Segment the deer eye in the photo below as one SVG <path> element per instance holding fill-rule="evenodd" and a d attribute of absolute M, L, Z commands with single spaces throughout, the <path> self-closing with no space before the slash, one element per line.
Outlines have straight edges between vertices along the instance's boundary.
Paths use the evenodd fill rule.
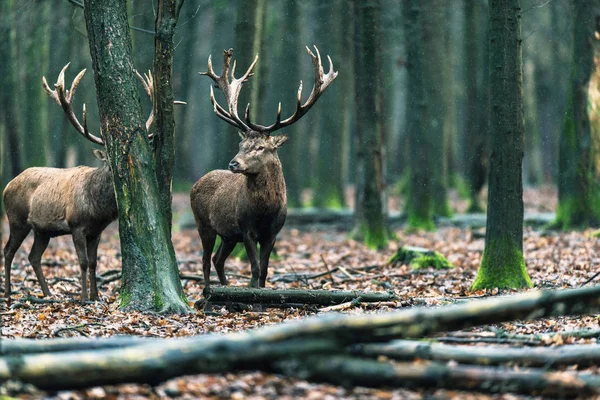
<path fill-rule="evenodd" d="M 258 151 L 261 151 L 265 149 L 265 147 L 264 146 L 260 146 L 259 147 L 258 146 L 256 150 Z"/>

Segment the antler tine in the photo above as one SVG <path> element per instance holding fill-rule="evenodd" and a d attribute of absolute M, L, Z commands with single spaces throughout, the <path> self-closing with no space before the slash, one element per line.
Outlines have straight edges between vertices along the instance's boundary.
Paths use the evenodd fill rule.
<path fill-rule="evenodd" d="M 55 102 L 61 106 L 68 119 L 78 132 L 84 137 L 92 142 L 100 145 L 104 145 L 104 142 L 101 138 L 90 133 L 87 128 L 87 120 L 85 107 L 85 103 L 83 107 L 83 126 L 78 120 L 72 108 L 72 101 L 78 85 L 86 71 L 86 69 L 82 70 L 75 78 L 72 83 L 70 91 L 65 91 L 64 80 L 65 73 L 70 64 L 71 63 L 67 63 L 60 72 L 53 91 L 49 86 L 44 76 L 42 79 L 42 84 L 45 91 Z"/>
<path fill-rule="evenodd" d="M 212 64 L 212 57 L 209 55 L 208 64 L 208 68 L 207 72 L 202 72 L 199 74 L 208 76 L 215 82 L 217 87 L 221 90 L 225 97 L 227 104 L 227 109 L 219 105 L 215 98 L 213 89 L 211 88 L 210 98 L 214 106 L 214 110 L 218 117 L 241 130 L 247 132 L 251 130 L 249 126 L 239 117 L 237 108 L 240 91 L 243 84 L 252 73 L 252 71 L 258 59 L 258 54 L 255 58 L 254 61 L 242 77 L 236 79 L 234 74 L 235 72 L 236 62 L 234 61 L 231 71 L 231 83 L 229 80 L 229 71 L 233 54 L 233 49 L 223 51 L 223 69 L 221 75 L 217 76 L 214 72 Z"/>
<path fill-rule="evenodd" d="M 290 125 L 296 122 L 304 115 L 305 115 L 331 83 L 337 76 L 338 72 L 334 71 L 331 58 L 327 56 L 329 63 L 329 70 L 327 74 L 324 74 L 321 58 L 318 48 L 314 46 L 316 56 L 307 46 L 306 48 L 313 65 L 314 80 L 315 80 L 313 88 L 307 100 L 302 104 L 301 100 L 303 84 L 301 80 L 297 94 L 297 100 L 296 109 L 293 115 L 282 121 L 280 119 L 280 107 L 278 110 L 277 120 L 274 124 L 267 126 L 260 125 L 252 123 L 246 114 L 246 122 L 252 130 L 266 134 L 270 134 L 277 130 Z"/>

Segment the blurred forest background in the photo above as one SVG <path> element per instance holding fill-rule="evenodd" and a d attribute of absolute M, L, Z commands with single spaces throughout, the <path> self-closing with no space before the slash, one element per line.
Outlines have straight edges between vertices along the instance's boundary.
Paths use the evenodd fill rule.
<path fill-rule="evenodd" d="M 211 169 L 225 169 L 237 151 L 238 138 L 233 129 L 215 116 L 209 98 L 210 80 L 197 74 L 206 70 L 208 56 L 212 53 L 215 70 L 220 73 L 223 49 L 233 48 L 240 72 L 248 66 L 257 52 L 260 57 L 253 77 L 242 91 L 240 111 L 252 95 L 253 120 L 263 124 L 273 123 L 280 100 L 284 118 L 293 113 L 299 80 L 304 81 L 304 99 L 312 86 L 312 69 L 304 46 L 318 46 L 327 69 L 326 54 L 330 55 L 339 76 L 309 115 L 285 132 L 291 139 L 280 152 L 288 189 L 289 206 L 340 207 L 353 205 L 352 188 L 356 178 L 356 125 L 357 105 L 355 99 L 355 26 L 351 6 L 347 1 L 189 0 L 184 3 L 177 27 L 173 86 L 176 98 L 189 104 L 176 109 L 177 145 L 174 191 L 187 191 L 196 180 Z M 76 98 L 78 110 L 84 102 L 88 108 L 88 125 L 95 130 L 99 125 L 83 11 L 79 0 L 1 0 L 0 5 L 0 107 L 1 161 L 4 165 L 1 187 L 28 166 L 68 167 L 82 164 L 95 165 L 89 144 L 75 133 L 61 111 L 45 94 L 40 81 L 43 75 L 52 83 L 66 62 L 71 61 L 67 82 L 82 68 L 89 68 Z M 435 14 L 435 29 L 423 37 L 422 65 L 434 62 L 443 80 L 422 77 L 424 84 L 433 82 L 442 93 L 435 107 L 444 127 L 438 137 L 423 136 L 424 143 L 442 148 L 443 159 L 422 165 L 428 173 L 442 173 L 444 185 L 467 196 L 481 192 L 487 175 L 488 2 L 477 0 L 431 1 L 432 7 L 423 5 L 422 15 Z M 554 185 L 557 177 L 558 145 L 568 88 L 572 45 L 572 4 L 565 0 L 522 0 L 522 23 L 526 144 L 523 175 L 524 185 Z M 380 122 L 383 136 L 387 170 L 385 183 L 392 195 L 407 187 L 407 123 L 408 75 L 407 38 L 411 38 L 399 1 L 380 0 L 377 28 L 380 40 L 380 63 L 367 60 L 365 74 L 376 75 Z M 136 69 L 144 72 L 153 66 L 155 9 L 150 1 L 135 0 L 128 2 Z M 147 112 L 151 104 L 142 96 Z"/>

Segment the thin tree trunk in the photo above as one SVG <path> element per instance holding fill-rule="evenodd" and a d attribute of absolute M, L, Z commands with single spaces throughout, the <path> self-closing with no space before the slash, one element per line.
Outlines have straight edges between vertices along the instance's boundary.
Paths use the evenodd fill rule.
<path fill-rule="evenodd" d="M 19 94 L 17 88 L 17 66 L 18 64 L 15 47 L 16 33 L 14 27 L 15 16 L 13 12 L 14 8 L 13 0 L 0 1 L 0 37 L 4 38 L 0 43 L 0 57 L 3 61 L 0 64 L 0 101 L 1 115 L 4 123 L 7 147 L 7 153 L 9 157 L 9 168 L 8 177 L 12 178 L 19 174 L 22 170 L 21 149 L 19 131 L 19 113 L 17 107 L 19 103 Z"/>
<path fill-rule="evenodd" d="M 488 288 L 518 288 L 531 287 L 532 283 L 527 273 L 523 253 L 523 231 L 522 166 L 524 141 L 522 56 L 521 43 L 520 4 L 519 0 L 490 0 L 490 82 L 491 114 L 490 118 L 491 150 L 489 180 L 488 209 L 485 246 L 480 267 L 473 285 L 473 290 Z"/>
<path fill-rule="evenodd" d="M 324 95 L 323 101 L 327 103 L 327 107 L 320 108 L 318 114 L 320 134 L 318 138 L 319 148 L 319 155 L 317 159 L 317 178 L 314 186 L 315 192 L 313 199 L 314 206 L 318 208 L 332 208 L 336 209 L 343 208 L 345 204 L 344 185 L 342 174 L 344 157 L 342 143 L 343 142 L 345 113 L 343 93 L 344 82 L 339 82 L 329 89 L 328 93 Z M 318 28 L 320 33 L 318 37 L 321 42 L 319 46 L 324 58 L 326 53 L 334 60 L 345 65 L 342 61 L 344 50 L 344 46 L 342 34 L 343 27 L 340 23 L 345 7 L 341 0 L 335 0 L 327 4 L 327 8 L 320 14 L 320 19 Z M 351 75 L 346 75 L 339 80 L 352 79 Z"/>
<path fill-rule="evenodd" d="M 446 91 L 447 82 L 445 71 L 448 70 L 445 43 L 448 33 L 446 27 L 445 0 L 430 0 L 421 15 L 422 43 L 422 62 L 421 67 L 423 76 L 422 81 L 425 98 L 425 102 L 423 123 L 424 129 L 421 133 L 424 139 L 429 145 L 430 151 L 428 164 L 421 166 L 431 177 L 431 193 L 433 213 L 440 216 L 449 217 L 452 213 L 447 194 L 448 189 L 447 178 L 447 154 L 445 150 L 446 134 L 444 123 L 446 106 L 449 101 Z"/>
<path fill-rule="evenodd" d="M 433 204 L 431 196 L 433 181 L 429 168 L 432 162 L 432 149 L 431 136 L 425 133 L 426 129 L 425 123 L 426 111 L 426 102 L 423 79 L 423 55 L 422 11 L 420 2 L 415 0 L 403 1 L 404 26 L 406 41 L 407 70 L 408 78 L 406 117 L 406 126 L 408 146 L 407 153 L 409 160 L 409 193 L 406 206 L 408 217 L 408 229 L 423 229 L 434 230 L 433 215 Z"/>
<path fill-rule="evenodd" d="M 125 0 L 87 0 L 85 4 L 85 16 L 95 79 L 102 133 L 106 146 L 113 176 L 118 208 L 123 271 L 123 280 L 120 295 L 122 309 L 179 313 L 190 311 L 180 283 L 173 246 L 171 241 L 169 217 L 166 212 L 160 185 L 164 185 L 164 172 L 159 182 L 153 154 L 144 126 L 138 86 L 132 66 L 131 47 Z M 163 129 L 173 129 L 167 119 L 173 115 L 167 111 L 157 118 L 165 118 L 159 126 Z M 163 92 L 159 96 L 159 104 L 168 102 Z M 169 90 L 157 83 L 157 91 Z M 157 77 L 158 82 L 170 79 L 166 77 Z M 171 103 L 163 106 L 172 108 L 172 94 Z M 161 155 L 157 162 L 165 162 Z"/>
<path fill-rule="evenodd" d="M 298 86 L 300 80 L 299 55 L 302 48 L 299 41 L 300 5 L 297 0 L 287 0 L 284 7 L 284 27 L 282 40 L 281 67 L 276 69 L 276 81 L 283 86 L 282 91 L 286 96 L 282 101 L 282 113 L 293 112 L 295 106 L 292 94 L 297 92 Z M 300 133 L 300 125 L 296 124 L 287 128 L 290 139 L 280 150 L 282 163 L 286 182 L 288 207 L 293 208 L 302 206 L 302 196 L 303 155 L 306 142 Z"/>
<path fill-rule="evenodd" d="M 575 227 L 600 226 L 600 187 L 598 183 L 598 153 L 600 144 L 600 122 L 598 118 L 595 102 L 599 92 L 600 71 L 594 61 L 600 54 L 600 42 L 598 38 L 599 29 L 596 19 L 600 17 L 600 3 L 596 0 L 573 1 L 575 12 L 572 26 L 574 30 L 574 46 L 571 73 L 571 85 L 560 143 L 559 158 L 559 201 L 555 225 L 564 229 Z"/>

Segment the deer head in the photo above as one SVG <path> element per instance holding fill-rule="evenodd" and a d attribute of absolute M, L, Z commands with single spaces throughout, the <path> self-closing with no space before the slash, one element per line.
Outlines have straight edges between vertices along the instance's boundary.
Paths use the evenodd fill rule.
<path fill-rule="evenodd" d="M 277 149 L 287 141 L 287 135 L 271 136 L 273 132 L 297 122 L 316 102 L 332 81 L 336 78 L 338 73 L 334 71 L 331 59 L 328 55 L 329 65 L 329 72 L 324 74 L 320 53 L 315 45 L 315 55 L 310 49 L 306 47 L 312 62 L 315 82 L 310 95 L 302 105 L 302 80 L 297 93 L 296 111 L 289 118 L 281 120 L 281 103 L 279 103 L 276 120 L 272 125 L 265 126 L 253 123 L 250 119 L 250 103 L 246 107 L 244 120 L 238 116 L 238 98 L 243 84 L 253 75 L 252 71 L 258 60 L 258 55 L 245 73 L 239 78 L 235 78 L 234 74 L 236 65 L 235 60 L 231 69 L 231 82 L 229 78 L 229 70 L 234 49 L 224 51 L 223 72 L 219 77 L 214 73 L 211 56 L 209 56 L 207 72 L 199 73 L 211 78 L 224 95 L 227 103 L 227 110 L 219 105 L 215 98 L 212 85 L 210 89 L 210 98 L 217 116 L 232 125 L 239 129 L 241 140 L 238 153 L 229 164 L 229 168 L 232 172 L 250 175 L 257 174 L 264 165 L 278 161 Z"/>

